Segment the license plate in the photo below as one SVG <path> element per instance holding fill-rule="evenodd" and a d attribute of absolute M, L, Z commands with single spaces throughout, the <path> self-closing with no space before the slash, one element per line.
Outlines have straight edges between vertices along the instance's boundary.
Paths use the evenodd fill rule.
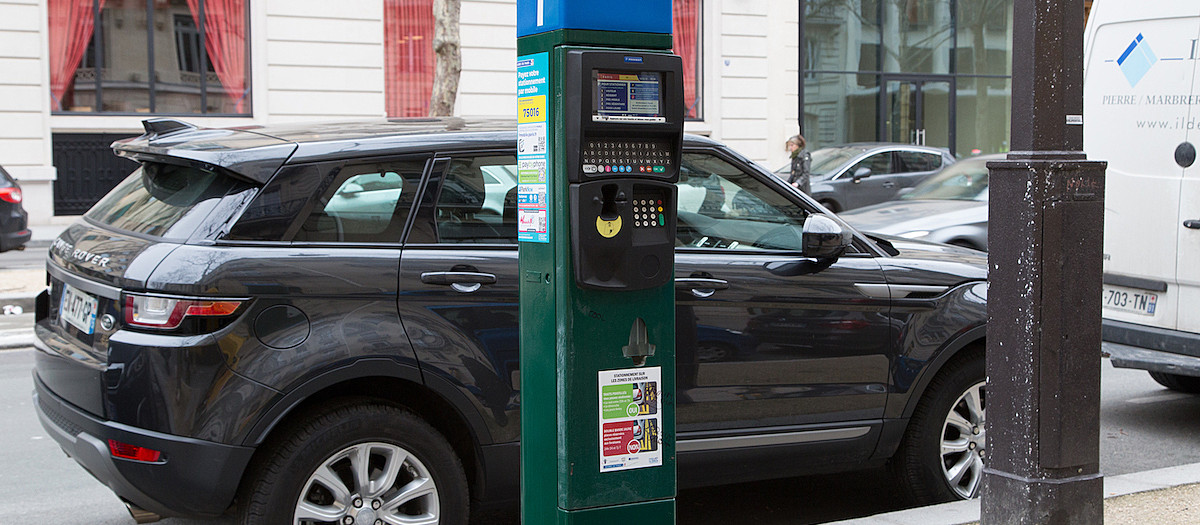
<path fill-rule="evenodd" d="M 1102 308 L 1118 311 L 1151 316 L 1155 314 L 1158 298 L 1156 293 L 1140 290 L 1108 286 L 1103 286 Z"/>
<path fill-rule="evenodd" d="M 98 302 L 96 298 L 65 283 L 59 310 L 59 318 L 89 335 L 94 333 L 95 322 Z"/>

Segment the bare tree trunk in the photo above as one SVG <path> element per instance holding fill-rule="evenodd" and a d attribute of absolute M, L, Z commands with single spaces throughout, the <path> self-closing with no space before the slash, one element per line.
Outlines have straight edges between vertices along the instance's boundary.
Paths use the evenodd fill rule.
<path fill-rule="evenodd" d="M 460 30 L 460 22 L 461 0 L 434 0 L 433 7 L 435 24 L 433 46 L 436 62 L 432 93 L 430 103 L 430 116 L 453 116 L 461 71 Z"/>

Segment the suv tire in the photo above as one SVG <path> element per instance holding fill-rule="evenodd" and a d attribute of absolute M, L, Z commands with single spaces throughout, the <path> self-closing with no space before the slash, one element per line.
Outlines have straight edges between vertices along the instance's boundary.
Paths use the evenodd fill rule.
<path fill-rule="evenodd" d="M 1192 393 L 1200 393 L 1200 377 L 1182 375 L 1156 372 L 1149 372 L 1149 375 L 1159 384 L 1169 389 L 1181 392 Z"/>
<path fill-rule="evenodd" d="M 469 498 L 466 480 L 460 460 L 443 436 L 427 423 L 411 413 L 396 407 L 364 400 L 355 404 L 344 403 L 326 406 L 281 430 L 279 437 L 267 444 L 261 459 L 256 461 L 243 485 L 238 508 L 241 525 L 258 525 L 280 523 L 343 523 L 347 515 L 364 525 L 373 525 L 385 515 L 398 515 L 410 518 L 426 516 L 442 524 L 466 525 L 469 513 Z M 294 519 L 300 511 L 321 518 L 310 521 Z"/>
<path fill-rule="evenodd" d="M 893 472 L 909 499 L 922 505 L 977 497 L 982 481 L 985 437 L 984 428 L 986 408 L 985 386 L 986 374 L 983 348 L 967 349 L 952 360 L 934 377 L 914 412 L 900 448 L 892 461 Z"/>

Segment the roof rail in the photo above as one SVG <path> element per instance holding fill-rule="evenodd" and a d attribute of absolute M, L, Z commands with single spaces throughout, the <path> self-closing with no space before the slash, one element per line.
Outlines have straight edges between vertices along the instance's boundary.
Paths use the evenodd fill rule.
<path fill-rule="evenodd" d="M 142 122 L 147 135 L 164 135 L 183 130 L 198 129 L 195 125 L 171 118 L 155 118 L 143 120 Z"/>

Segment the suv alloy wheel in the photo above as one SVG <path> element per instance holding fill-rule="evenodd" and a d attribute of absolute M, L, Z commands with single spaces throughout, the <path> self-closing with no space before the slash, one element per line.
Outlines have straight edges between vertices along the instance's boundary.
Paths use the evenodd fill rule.
<path fill-rule="evenodd" d="M 284 523 L 282 516 L 293 516 L 285 522 L 300 525 L 334 524 L 347 525 L 380 525 L 384 523 L 413 522 L 465 525 L 469 514 L 468 493 L 465 475 L 456 453 L 438 431 L 416 416 L 397 407 L 361 400 L 357 403 L 340 403 L 312 411 L 278 435 L 281 439 L 267 445 L 261 460 L 252 465 L 250 481 L 244 484 L 239 519 L 242 525 Z"/>
<path fill-rule="evenodd" d="M 984 354 L 981 348 L 967 348 L 944 367 L 931 382 L 912 416 L 902 444 L 892 461 L 893 472 L 902 489 L 911 500 L 921 505 L 977 497 L 981 486 L 985 457 L 986 374 Z"/>

